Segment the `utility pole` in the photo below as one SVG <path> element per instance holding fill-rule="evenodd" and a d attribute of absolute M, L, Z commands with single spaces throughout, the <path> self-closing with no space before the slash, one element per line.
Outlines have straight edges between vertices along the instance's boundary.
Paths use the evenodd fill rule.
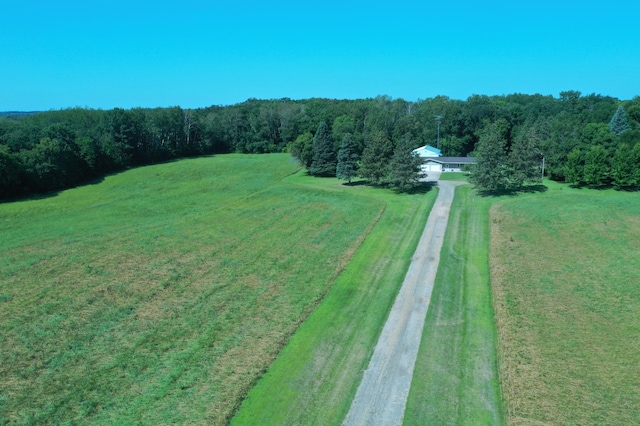
<path fill-rule="evenodd" d="M 435 118 L 438 124 L 437 125 L 437 149 L 440 149 L 440 124 L 442 116 L 438 115 L 436 115 Z"/>

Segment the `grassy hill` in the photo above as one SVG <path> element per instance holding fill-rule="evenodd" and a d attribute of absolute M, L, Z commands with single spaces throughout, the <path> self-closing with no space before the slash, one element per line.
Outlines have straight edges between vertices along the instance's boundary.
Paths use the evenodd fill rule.
<path fill-rule="evenodd" d="M 24 201 L 0 204 L 0 345 L 0 421 L 20 423 L 163 424 L 226 424 L 262 374 L 269 369 L 238 418 L 253 416 L 252 406 L 270 422 L 309 420 L 339 422 L 348 406 L 406 271 L 437 191 L 426 189 L 404 194 L 360 185 L 346 187 L 336 179 L 315 179 L 299 171 L 288 155 L 229 155 L 180 161 L 130 170 L 107 178 L 98 183 Z M 295 339 L 280 353 L 296 329 Z M 298 410 L 278 409 L 294 403 Z M 289 391 L 278 394 L 270 386 Z"/>
<path fill-rule="evenodd" d="M 0 423 L 60 423 L 76 421 L 93 424 L 136 423 L 157 424 L 180 423 L 223 424 L 256 380 L 327 291 L 383 210 L 386 202 L 372 197 L 355 196 L 346 191 L 329 191 L 282 181 L 297 170 L 287 155 L 227 156 L 200 158 L 135 169 L 107 177 L 104 181 L 38 199 L 0 204 L 0 418 Z"/>
<path fill-rule="evenodd" d="M 106 177 L 103 181 L 55 194 L 0 205 L 0 423 L 183 424 L 339 424 L 346 413 L 408 265 L 437 191 L 400 194 L 361 185 L 346 188 L 335 179 L 316 179 L 301 173 L 287 155 L 233 155 L 185 160 L 137 169 Z M 495 381 L 493 314 L 489 301 L 489 283 L 498 327 L 498 363 L 507 424 L 640 424 L 637 374 L 640 306 L 639 221 L 640 202 L 636 193 L 580 190 L 549 182 L 547 192 L 514 197 L 480 198 L 467 186 L 458 189 L 444 248 L 407 410 L 406 424 L 438 423 L 455 418 L 459 423 L 498 422 L 502 417 Z"/>

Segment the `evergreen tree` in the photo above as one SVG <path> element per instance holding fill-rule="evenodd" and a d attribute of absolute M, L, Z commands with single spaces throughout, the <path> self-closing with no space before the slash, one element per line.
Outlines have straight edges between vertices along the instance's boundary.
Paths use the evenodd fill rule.
<path fill-rule="evenodd" d="M 616 136 L 620 136 L 624 132 L 630 128 L 627 116 L 622 106 L 618 106 L 618 107 L 611 120 L 609 123 L 609 127 Z"/>
<path fill-rule="evenodd" d="M 400 192 L 404 192 L 409 189 L 419 184 L 420 176 L 420 169 L 423 159 L 413 153 L 414 145 L 408 137 L 405 137 L 396 147 L 390 162 L 389 182 L 390 186 L 397 188 Z"/>
<path fill-rule="evenodd" d="M 495 191 L 509 189 L 509 175 L 507 167 L 508 157 L 507 158 L 506 143 L 507 124 L 504 119 L 500 119 L 495 122 L 487 125 L 480 131 L 480 137 L 476 147 L 476 152 L 475 156 L 476 162 L 469 180 L 478 188 L 485 191 Z"/>
<path fill-rule="evenodd" d="M 338 160 L 336 172 L 336 176 L 341 179 L 347 180 L 350 185 L 352 178 L 356 177 L 358 172 L 358 161 L 359 157 L 357 151 L 356 141 L 350 133 L 346 133 L 343 138 L 340 149 L 338 153 Z"/>
<path fill-rule="evenodd" d="M 542 157 L 540 149 L 540 143 L 537 135 L 533 128 L 529 128 L 523 133 L 516 137 L 512 145 L 509 155 L 509 167 L 511 186 L 514 188 L 521 188 L 524 183 L 533 182 L 541 182 L 541 163 Z"/>
<path fill-rule="evenodd" d="M 579 184 L 583 182 L 584 168 L 584 162 L 582 152 L 578 148 L 574 148 L 567 156 L 567 160 L 564 167 L 564 173 L 566 182 L 572 184 Z"/>
<path fill-rule="evenodd" d="M 309 173 L 314 176 L 335 176 L 336 172 L 336 155 L 334 149 L 333 141 L 330 130 L 325 122 L 321 122 L 313 139 L 313 158 L 309 169 Z"/>
<path fill-rule="evenodd" d="M 628 144 L 622 143 L 618 148 L 612 159 L 611 165 L 612 181 L 613 184 L 617 189 L 633 187 L 637 186 L 639 182 L 637 181 L 636 174 L 636 169 L 639 165 L 632 149 Z"/>
<path fill-rule="evenodd" d="M 632 178 L 636 185 L 636 187 L 640 186 L 640 142 L 636 143 L 632 151 L 632 156 L 634 163 L 634 171 L 633 178 Z"/>
<path fill-rule="evenodd" d="M 372 134 L 368 139 L 367 144 L 363 152 L 359 174 L 372 184 L 377 185 L 384 183 L 387 178 L 389 170 L 389 161 L 393 153 L 393 145 L 384 131 L 379 131 Z"/>
<path fill-rule="evenodd" d="M 585 154 L 584 173 L 584 182 L 589 185 L 596 186 L 600 186 L 606 183 L 608 176 L 609 163 L 607 151 L 600 145 L 595 145 Z"/>

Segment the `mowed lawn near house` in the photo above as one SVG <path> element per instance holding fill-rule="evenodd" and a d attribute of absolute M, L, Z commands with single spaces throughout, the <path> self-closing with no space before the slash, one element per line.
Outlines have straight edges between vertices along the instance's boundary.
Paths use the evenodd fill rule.
<path fill-rule="evenodd" d="M 0 204 L 0 423 L 169 424 L 225 424 L 242 399 L 332 285 L 377 222 L 384 220 L 391 199 L 400 200 L 391 219 L 398 229 L 404 229 L 418 211 L 425 211 L 425 194 L 397 195 L 387 190 L 344 188 L 333 178 L 326 189 L 283 179 L 299 170 L 287 154 L 266 155 L 232 155 L 184 160 L 134 169 L 104 178 L 101 182 L 37 198 Z M 391 253 L 373 252 L 368 254 L 386 259 Z"/>
<path fill-rule="evenodd" d="M 520 197 L 499 202 L 491 209 L 491 275 L 499 337 L 502 389 L 509 424 L 556 424 L 561 425 L 594 424 L 627 425 L 640 423 L 640 194 L 602 190 L 576 189 L 549 181 L 547 193 Z"/>

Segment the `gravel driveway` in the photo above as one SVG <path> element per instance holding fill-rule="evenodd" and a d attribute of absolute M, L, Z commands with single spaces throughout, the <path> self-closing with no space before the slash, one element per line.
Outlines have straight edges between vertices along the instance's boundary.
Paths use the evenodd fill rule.
<path fill-rule="evenodd" d="M 456 185 L 466 182 L 438 181 L 439 193 L 429 217 L 408 271 L 374 351 L 374 352 L 343 425 L 401 425 L 411 383 L 413 372 L 439 261 L 440 254 Z"/>

